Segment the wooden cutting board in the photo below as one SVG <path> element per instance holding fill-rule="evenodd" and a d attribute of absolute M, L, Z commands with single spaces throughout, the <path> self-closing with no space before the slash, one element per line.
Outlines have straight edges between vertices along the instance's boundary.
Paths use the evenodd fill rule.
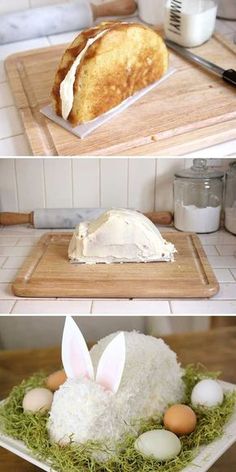
<path fill-rule="evenodd" d="M 42 237 L 17 275 L 12 287 L 15 295 L 23 297 L 54 297 L 129 298 L 210 298 L 218 292 L 219 286 L 202 247 L 199 239 L 195 234 L 187 233 L 165 233 L 165 238 L 175 244 L 178 252 L 173 263 L 169 262 L 110 264 L 97 264 L 93 265 L 79 264 L 71 264 L 68 259 L 67 252 L 72 233 L 48 233 Z"/>
<path fill-rule="evenodd" d="M 180 155 L 226 141 L 236 137 L 236 97 L 235 88 L 225 83 L 220 79 L 181 58 L 174 53 L 170 52 L 170 65 L 176 69 L 175 73 L 155 90 L 149 93 L 127 110 L 95 131 L 89 136 L 81 140 L 43 116 L 39 111 L 42 107 L 50 102 L 50 93 L 58 63 L 67 45 L 60 45 L 13 55 L 6 60 L 6 68 L 14 98 L 22 118 L 33 155 L 144 155 Z M 236 68 L 236 46 L 217 34 L 208 42 L 198 48 L 194 48 L 194 52 L 224 68 Z"/>

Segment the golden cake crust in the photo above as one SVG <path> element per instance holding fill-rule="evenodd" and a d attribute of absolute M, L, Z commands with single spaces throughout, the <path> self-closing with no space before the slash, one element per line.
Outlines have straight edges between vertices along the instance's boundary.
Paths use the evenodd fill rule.
<path fill-rule="evenodd" d="M 118 105 L 124 100 L 143 88 L 161 78 L 168 68 L 168 53 L 164 41 L 155 31 L 143 25 L 134 23 L 104 22 L 99 25 L 84 31 L 77 37 L 65 52 L 62 58 L 57 71 L 52 92 L 53 104 L 57 115 L 62 116 L 62 111 L 60 93 L 60 85 L 69 71 L 79 53 L 85 48 L 88 39 L 95 37 L 104 30 L 109 30 L 89 48 L 77 70 L 74 86 L 74 102 L 68 120 L 73 126 L 89 121 L 108 111 Z"/>

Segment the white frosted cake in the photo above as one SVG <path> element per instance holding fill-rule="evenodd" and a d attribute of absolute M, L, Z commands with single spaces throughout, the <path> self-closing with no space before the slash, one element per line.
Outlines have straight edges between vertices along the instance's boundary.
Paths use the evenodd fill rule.
<path fill-rule="evenodd" d="M 176 250 L 173 244 L 164 239 L 155 225 L 149 219 L 139 212 L 125 209 L 112 209 L 102 214 L 98 219 L 93 221 L 80 223 L 76 228 L 70 243 L 68 252 L 69 258 L 72 262 L 93 264 L 99 263 L 149 262 L 154 261 L 173 261 Z"/>

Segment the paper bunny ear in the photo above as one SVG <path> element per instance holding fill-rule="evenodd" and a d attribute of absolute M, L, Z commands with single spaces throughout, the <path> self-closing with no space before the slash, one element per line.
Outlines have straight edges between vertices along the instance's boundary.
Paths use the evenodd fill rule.
<path fill-rule="evenodd" d="M 87 347 L 86 343 L 82 334 L 75 322 L 71 317 L 66 317 L 62 341 L 62 361 L 65 372 L 68 378 L 77 378 L 82 376 L 87 378 L 94 379 L 94 371 L 89 351 Z"/>
<path fill-rule="evenodd" d="M 111 341 L 104 351 L 100 359 L 97 370 L 96 381 L 98 383 L 108 390 L 112 391 L 114 394 L 118 391 L 121 381 L 124 369 L 125 363 L 126 354 L 125 343 L 125 338 L 124 333 L 120 333 Z"/>

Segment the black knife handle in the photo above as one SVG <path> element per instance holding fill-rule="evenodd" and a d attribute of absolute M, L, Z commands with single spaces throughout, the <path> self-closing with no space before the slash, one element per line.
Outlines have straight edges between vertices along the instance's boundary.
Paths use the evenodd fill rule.
<path fill-rule="evenodd" d="M 236 71 L 232 69 L 231 69 L 224 71 L 223 76 L 223 78 L 224 80 L 232 85 L 236 86 Z"/>

